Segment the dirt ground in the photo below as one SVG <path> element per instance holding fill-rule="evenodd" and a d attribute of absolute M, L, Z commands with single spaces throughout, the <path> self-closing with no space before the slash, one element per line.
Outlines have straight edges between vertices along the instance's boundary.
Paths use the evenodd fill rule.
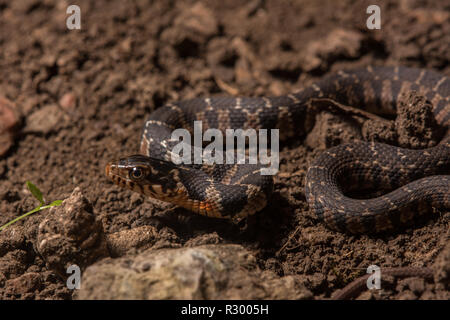
<path fill-rule="evenodd" d="M 4 143 L 12 145 L 0 158 L 0 226 L 38 205 L 24 184 L 28 179 L 38 186 L 49 201 L 67 198 L 77 186 L 89 202 L 106 236 L 149 225 L 157 231 L 152 249 L 190 247 L 208 244 L 239 244 L 256 256 L 259 269 L 272 271 L 281 276 L 295 275 L 300 277 L 316 299 L 324 299 L 359 276 L 373 263 L 382 267 L 421 266 L 434 267 L 439 256 L 449 250 L 449 212 L 436 212 L 435 217 L 408 229 L 376 236 L 352 236 L 332 231 L 314 220 L 308 209 L 304 193 L 304 178 L 309 162 L 325 148 L 352 138 L 352 132 L 337 118 L 326 115 L 327 133 L 323 144 L 311 147 L 302 136 L 282 146 L 280 172 L 275 178 L 274 198 L 265 209 L 247 222 L 247 228 L 239 228 L 227 222 L 195 216 L 181 208 L 155 205 L 140 195 L 117 188 L 104 176 L 104 167 L 107 162 L 137 152 L 143 121 L 150 112 L 167 102 L 203 96 L 226 95 L 262 96 L 287 94 L 331 72 L 345 68 L 372 65 L 400 65 L 429 68 L 450 77 L 450 5 L 445 1 L 384 1 L 380 3 L 382 23 L 380 30 L 368 30 L 366 8 L 375 1 L 280 0 L 140 1 L 76 1 L 81 9 L 81 30 L 67 30 L 66 24 L 68 1 L 46 0 L 13 1 L 0 0 L 0 96 L 12 102 L 17 121 Z M 72 299 L 72 291 L 36 249 L 39 225 L 49 212 L 41 211 L 0 232 L 0 299 Z M 450 295 L 442 281 L 410 278 L 388 281 L 381 293 L 364 292 L 360 299 L 449 299 Z M 119 254 L 134 254 L 140 248 Z"/>

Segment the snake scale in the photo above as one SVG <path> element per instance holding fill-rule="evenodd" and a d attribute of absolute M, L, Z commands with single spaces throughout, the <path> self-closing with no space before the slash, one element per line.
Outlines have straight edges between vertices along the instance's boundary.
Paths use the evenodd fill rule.
<path fill-rule="evenodd" d="M 202 121 L 204 130 L 210 128 L 225 129 L 280 128 L 280 140 L 304 135 L 308 129 L 307 103 L 313 98 L 329 98 L 346 105 L 350 105 L 381 115 L 396 114 L 396 101 L 401 94 L 415 89 L 431 102 L 436 123 L 447 132 L 439 144 L 431 148 L 419 150 L 406 149 L 376 142 L 358 142 L 336 146 L 326 150 L 312 162 L 306 174 L 305 195 L 310 208 L 318 220 L 322 221 L 331 229 L 352 233 L 370 233 L 388 230 L 413 222 L 416 217 L 436 208 L 450 209 L 450 78 L 429 70 L 401 67 L 369 67 L 360 69 L 341 71 L 324 77 L 319 81 L 293 94 L 274 97 L 217 97 L 187 100 L 168 104 L 153 111 L 145 123 L 141 137 L 140 154 L 127 157 L 109 163 L 106 167 L 106 174 L 116 184 L 160 200 L 178 205 L 202 215 L 220 218 L 240 219 L 259 211 L 268 203 L 273 187 L 273 177 L 260 174 L 261 166 L 252 164 L 176 165 L 170 161 L 170 151 L 174 144 L 170 136 L 175 128 L 185 128 L 192 132 L 194 120 Z M 357 199 L 347 196 L 348 191 L 364 184 L 391 192 L 368 199 Z"/>

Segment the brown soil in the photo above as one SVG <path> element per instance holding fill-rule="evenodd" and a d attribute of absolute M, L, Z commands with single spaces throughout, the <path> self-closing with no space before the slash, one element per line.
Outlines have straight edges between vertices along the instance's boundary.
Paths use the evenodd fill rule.
<path fill-rule="evenodd" d="M 118 188 L 105 178 L 104 167 L 106 162 L 137 151 L 144 118 L 154 109 L 167 102 L 201 96 L 228 94 L 256 96 L 287 94 L 328 73 L 344 68 L 369 65 L 403 65 L 430 68 L 450 76 L 450 29 L 449 8 L 444 1 L 384 1 L 382 7 L 382 29 L 374 32 L 366 28 L 366 7 L 374 1 L 294 1 L 266 0 L 156 1 L 152 4 L 142 1 L 77 1 L 82 11 L 82 30 L 67 30 L 65 21 L 68 2 L 54 0 L 0 1 L 0 95 L 14 102 L 22 124 L 15 133 L 13 146 L 0 159 L 0 225 L 35 207 L 37 202 L 25 188 L 26 179 L 35 183 L 49 200 L 66 199 L 77 185 L 88 200 L 107 237 L 121 231 L 149 226 L 156 230 L 150 246 L 154 249 L 224 243 L 241 244 L 256 256 L 260 269 L 274 271 L 280 276 L 300 275 L 316 299 L 323 299 L 364 273 L 367 266 L 375 264 L 381 267 L 426 266 L 433 267 L 442 255 L 449 238 L 449 212 L 437 212 L 436 217 L 406 230 L 378 236 L 351 236 L 331 231 L 314 220 L 305 201 L 304 178 L 308 163 L 326 147 L 359 138 L 353 127 L 334 115 L 321 115 L 323 129 L 327 132 L 313 148 L 302 138 L 284 145 L 281 151 L 280 173 L 275 179 L 275 190 L 272 202 L 241 229 L 227 222 L 195 216 L 180 208 L 154 205 L 142 196 Z M 66 281 L 54 272 L 36 248 L 38 227 L 49 212 L 44 211 L 26 218 L 0 234 L 0 299 L 72 299 L 72 291 L 66 288 Z M 396 281 L 391 279 L 382 294 L 366 292 L 361 298 L 390 299 L 450 299 L 449 292 L 440 280 L 427 282 L 417 277 Z M 124 250 L 117 249 L 115 255 L 125 255 Z"/>

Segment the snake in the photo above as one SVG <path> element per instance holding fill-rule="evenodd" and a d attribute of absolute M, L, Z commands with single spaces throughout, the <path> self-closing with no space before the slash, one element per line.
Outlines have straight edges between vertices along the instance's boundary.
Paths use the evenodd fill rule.
<path fill-rule="evenodd" d="M 368 66 L 363 68 L 344 70 L 329 74 L 291 94 L 267 97 L 241 97 L 219 96 L 178 101 L 166 104 L 153 110 L 144 123 L 140 140 L 139 153 L 109 162 L 105 168 L 106 176 L 117 185 L 145 195 L 157 200 L 183 207 L 192 212 L 209 217 L 230 219 L 239 221 L 262 210 L 270 201 L 274 188 L 273 176 L 261 174 L 262 165 L 246 163 L 226 164 L 177 164 L 171 160 L 172 150 L 176 143 L 171 135 L 174 130 L 182 128 L 193 134 L 195 121 L 201 121 L 203 132 L 211 127 L 225 133 L 227 129 L 268 129 L 279 128 L 279 140 L 298 139 L 311 130 L 309 102 L 315 98 L 326 98 L 382 116 L 396 115 L 398 96 L 411 91 L 417 91 L 431 103 L 435 124 L 446 132 L 437 145 L 424 149 L 409 149 L 372 141 L 359 141 L 338 145 L 325 150 L 312 161 L 305 175 L 305 198 L 314 217 L 333 230 L 355 234 L 383 232 L 410 224 L 420 216 L 442 209 L 450 209 L 450 78 L 431 70 L 398 66 Z M 371 198 L 354 198 L 348 192 L 365 184 L 388 192 Z"/>

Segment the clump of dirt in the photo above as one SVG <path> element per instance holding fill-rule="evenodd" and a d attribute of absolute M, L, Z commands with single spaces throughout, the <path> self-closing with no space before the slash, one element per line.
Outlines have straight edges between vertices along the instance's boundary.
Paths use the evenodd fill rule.
<path fill-rule="evenodd" d="M 422 149 L 431 147 L 439 142 L 444 132 L 440 128 L 437 124 L 433 112 L 433 107 L 430 102 L 416 92 L 413 91 L 400 97 L 397 109 L 398 115 L 395 122 L 395 126 L 399 137 L 398 142 L 399 145 L 406 148 L 413 148 Z"/>
<path fill-rule="evenodd" d="M 62 277 L 66 275 L 66 269 L 72 265 L 77 265 L 82 270 L 97 260 L 109 256 L 101 222 L 97 220 L 92 211 L 92 206 L 82 194 L 79 188 L 75 188 L 71 196 L 64 201 L 61 206 L 51 208 L 45 217 L 39 225 L 37 232 L 37 238 L 34 246 L 36 251 L 46 263 L 46 267 Z"/>
<path fill-rule="evenodd" d="M 105 245 L 97 257 L 81 259 L 89 264 L 107 254 L 116 257 L 165 248 L 193 248 L 203 245 L 239 244 L 254 256 L 259 269 L 281 277 L 295 277 L 315 299 L 329 298 L 332 293 L 366 272 L 366 267 L 432 266 L 449 254 L 442 252 L 448 241 L 449 212 L 439 212 L 425 223 L 395 233 L 373 236 L 351 236 L 329 230 L 314 220 L 308 209 L 304 193 L 304 179 L 308 165 L 327 145 L 338 143 L 348 138 L 378 138 L 395 141 L 401 132 L 394 133 L 392 125 L 385 122 L 370 134 L 360 133 L 337 115 L 322 115 L 321 125 L 326 124 L 330 130 L 323 146 L 308 147 L 302 136 L 283 146 L 280 155 L 280 174 L 275 177 L 275 190 L 272 200 L 264 210 L 249 220 L 246 228 L 221 221 L 193 215 L 185 210 L 168 205 L 156 205 L 143 197 L 112 185 L 104 175 L 104 166 L 108 161 L 137 152 L 142 124 L 149 112 L 168 102 L 196 97 L 228 94 L 254 96 L 287 94 L 308 84 L 324 75 L 345 68 L 369 65 L 404 65 L 436 69 L 449 77 L 450 21 L 444 2 L 431 1 L 386 1 L 381 4 L 382 30 L 367 30 L 366 1 L 355 2 L 254 0 L 243 4 L 239 0 L 130 2 L 120 1 L 77 1 L 82 13 L 81 30 L 66 30 L 67 2 L 54 0 L 42 1 L 35 0 L 15 1 L 0 0 L 0 30 L 8 30 L 0 34 L 0 95 L 13 102 L 18 113 L 19 130 L 7 152 L 0 159 L 0 226 L 35 207 L 35 201 L 25 186 L 26 179 L 36 183 L 50 200 L 69 198 L 77 186 L 88 204 L 83 211 L 84 222 L 91 221 L 98 235 L 104 233 Z M 66 279 L 53 271 L 47 260 L 51 257 L 36 250 L 39 225 L 53 213 L 41 211 L 0 232 L 0 299 L 71 299 L 74 292 L 66 287 Z M 434 282 L 411 278 L 392 282 L 380 295 L 364 294 L 361 298 L 406 299 L 449 299 L 445 268 L 441 266 Z M 398 120 L 398 125 L 405 133 L 407 145 L 422 147 L 437 139 L 429 130 L 428 103 L 419 98 L 407 99 L 406 109 L 413 105 L 417 108 L 406 123 Z M 62 225 L 75 219 L 75 215 L 63 218 L 59 228 L 56 221 L 49 222 L 50 231 L 63 235 Z M 57 255 L 58 247 L 50 251 Z"/>

